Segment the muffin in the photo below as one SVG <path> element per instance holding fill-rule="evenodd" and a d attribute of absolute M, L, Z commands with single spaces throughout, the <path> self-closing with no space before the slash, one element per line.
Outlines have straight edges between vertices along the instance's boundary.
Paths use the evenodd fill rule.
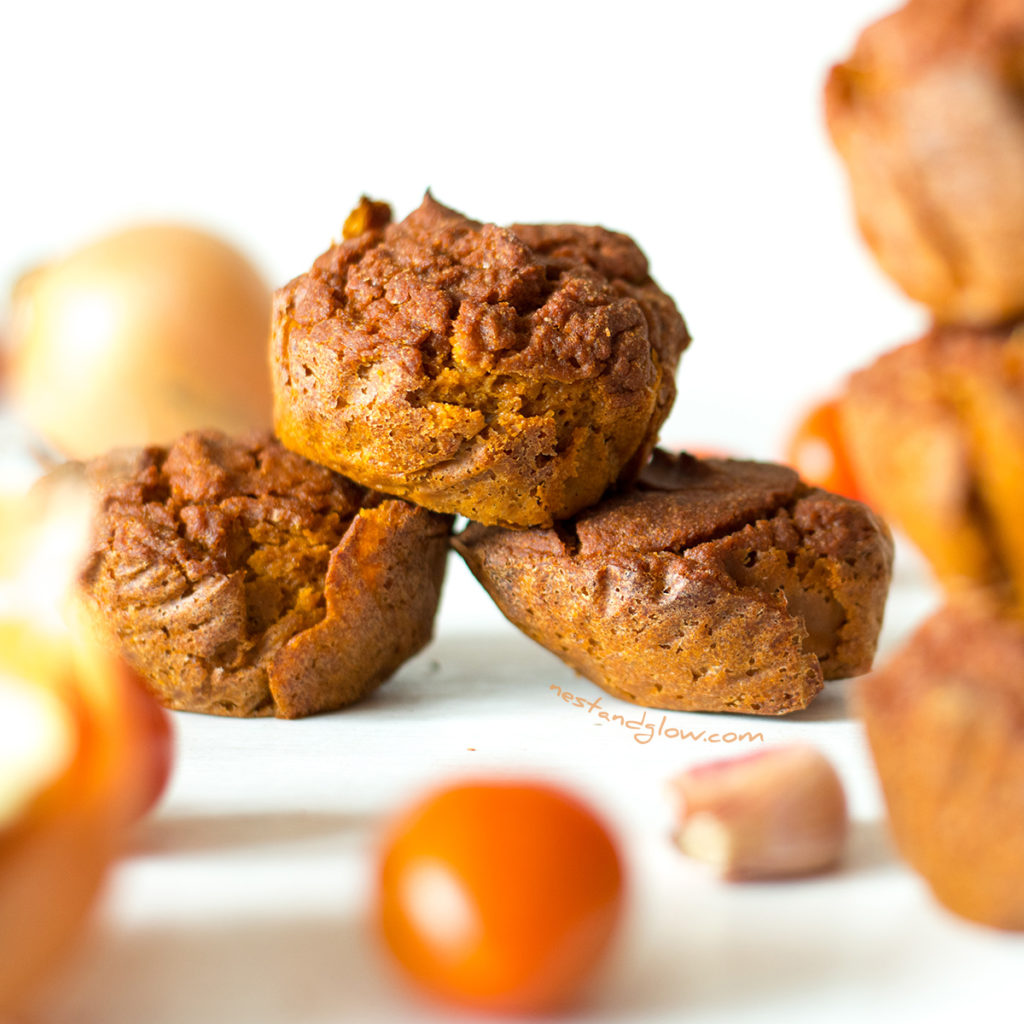
<path fill-rule="evenodd" d="M 1019 511 L 1024 497 L 1024 326 L 986 330 L 938 327 L 919 340 L 889 352 L 850 378 L 841 408 L 844 438 L 855 472 L 869 500 L 919 547 L 942 584 L 951 594 L 983 588 L 1004 604 L 1024 612 L 1024 522 Z"/>
<path fill-rule="evenodd" d="M 971 920 L 1006 929 L 1024 930 L 1024 627 L 1017 621 L 999 618 L 979 606 L 947 607 L 927 620 L 886 665 L 860 682 L 857 698 L 884 793 L 892 835 L 908 862 L 923 875 L 939 901 L 952 911 Z"/>
<path fill-rule="evenodd" d="M 170 447 L 119 452 L 93 461 L 85 469 L 98 495 L 93 537 L 76 589 L 82 602 L 167 707 L 222 715 L 298 717 L 339 708 L 366 695 L 429 641 L 444 572 L 451 519 L 375 493 L 291 452 L 267 435 L 237 440 L 214 431 L 187 433 Z"/>
<path fill-rule="evenodd" d="M 473 524 L 454 540 L 456 547 L 507 618 L 528 635 L 613 695 L 649 707 L 778 715 L 804 708 L 821 689 L 824 679 L 856 675 L 871 667 L 891 573 L 892 544 L 885 526 L 862 504 L 803 485 L 794 471 L 778 465 L 671 455 L 658 451 L 630 494 L 615 496 L 555 528 L 513 531 Z"/>
<path fill-rule="evenodd" d="M 984 325 L 999 323 L 1024 314 L 1024 6 L 1017 0 L 911 0 L 902 9 L 866 28 L 849 59 L 832 70 L 825 91 L 827 124 L 849 174 L 855 210 L 862 233 L 884 269 L 913 298 L 929 306 L 939 322 Z"/>
<path fill-rule="evenodd" d="M 381 205 L 364 201 L 347 223 L 348 238 L 319 257 L 310 270 L 275 293 L 272 336 L 275 432 L 287 447 L 371 487 L 441 512 L 458 513 L 482 523 L 518 527 L 549 525 L 594 503 L 614 481 L 631 478 L 648 457 L 675 395 L 674 371 L 690 336 L 673 302 L 650 278 L 645 256 L 628 237 L 594 226 L 481 224 L 439 204 L 428 194 L 419 208 L 398 224 L 389 224 Z"/>

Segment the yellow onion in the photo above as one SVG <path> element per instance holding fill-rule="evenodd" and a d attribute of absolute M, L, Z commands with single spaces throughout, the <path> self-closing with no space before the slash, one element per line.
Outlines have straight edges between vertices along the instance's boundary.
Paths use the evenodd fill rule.
<path fill-rule="evenodd" d="M 168 224 L 137 227 L 109 236 L 28 274 L 14 288 L 10 334 L 9 388 L 15 407 L 30 426 L 64 454 L 81 459 L 121 445 L 166 444 L 189 428 L 216 427 L 232 433 L 269 425 L 271 405 L 267 347 L 271 297 L 267 284 L 242 254 L 218 238 L 189 227 Z"/>

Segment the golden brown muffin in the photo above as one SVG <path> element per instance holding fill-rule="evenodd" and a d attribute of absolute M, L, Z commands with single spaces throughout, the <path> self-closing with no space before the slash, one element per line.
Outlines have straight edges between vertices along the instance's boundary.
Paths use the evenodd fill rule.
<path fill-rule="evenodd" d="M 996 598 L 1024 612 L 1024 404 L 1024 327 L 985 330 L 937 328 L 921 339 L 887 353 L 851 377 L 841 407 L 844 439 L 857 477 L 871 503 L 916 543 L 945 587 L 952 593 L 980 587 L 994 590 Z"/>
<path fill-rule="evenodd" d="M 81 597 L 166 707 L 234 716 L 274 715 L 293 718 L 338 708 L 366 695 L 429 641 L 443 577 L 451 520 L 372 492 L 289 451 L 270 437 L 254 436 L 239 441 L 208 430 L 187 434 L 170 447 L 120 452 L 90 463 L 87 470 L 99 493 L 94 539 L 78 584 Z"/>
<path fill-rule="evenodd" d="M 928 305 L 939 321 L 982 325 L 1002 322 L 1024 313 L 1024 6 L 1017 0 L 911 0 L 902 9 L 870 26 L 861 36 L 850 58 L 833 69 L 825 93 L 827 119 L 834 143 L 847 165 L 859 227 L 882 266 L 911 297 Z"/>
<path fill-rule="evenodd" d="M 648 706 L 684 710 L 782 714 L 805 707 L 828 679 L 859 674 L 871 666 L 891 573 L 892 545 L 885 526 L 862 504 L 803 485 L 793 471 L 780 465 L 656 454 L 631 493 L 613 498 L 552 529 L 514 531 L 472 525 L 454 540 L 457 548 L 508 619 L 585 676 L 618 697 Z"/>
<path fill-rule="evenodd" d="M 891 832 L 905 858 L 923 875 L 940 901 L 953 912 L 975 921 L 1006 929 L 1024 929 L 1024 629 L 1019 622 L 997 618 L 978 607 L 947 607 L 926 621 L 886 665 L 859 683 L 858 700 L 887 804 Z"/>
<path fill-rule="evenodd" d="M 649 277 L 646 258 L 628 237 L 596 227 L 557 225 L 499 227 L 472 221 L 428 197 L 402 222 L 381 227 L 380 205 L 364 201 L 346 224 L 346 233 L 361 232 L 322 254 L 309 271 L 279 290 L 275 297 L 272 346 L 276 432 L 285 445 L 372 488 L 402 496 L 436 511 L 460 513 L 479 522 L 517 526 L 548 525 L 597 501 L 612 482 L 633 475 L 647 458 L 674 398 L 674 368 L 690 337 L 674 304 Z"/>

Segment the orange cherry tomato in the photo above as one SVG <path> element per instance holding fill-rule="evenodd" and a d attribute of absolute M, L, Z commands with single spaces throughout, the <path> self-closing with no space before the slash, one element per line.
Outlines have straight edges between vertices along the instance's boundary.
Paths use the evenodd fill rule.
<path fill-rule="evenodd" d="M 786 446 L 786 460 L 808 484 L 857 500 L 863 500 L 846 448 L 842 433 L 837 399 L 830 399 L 813 406 L 798 423 Z"/>
<path fill-rule="evenodd" d="M 482 1010 L 524 1013 L 563 1009 L 582 990 L 609 946 L 622 912 L 624 887 L 622 862 L 606 827 L 577 799 L 545 784 L 487 780 L 454 785 L 437 791 L 406 811 L 394 824 L 385 845 L 380 868 L 377 916 L 384 940 L 405 973 L 425 991 L 446 1001 Z"/>

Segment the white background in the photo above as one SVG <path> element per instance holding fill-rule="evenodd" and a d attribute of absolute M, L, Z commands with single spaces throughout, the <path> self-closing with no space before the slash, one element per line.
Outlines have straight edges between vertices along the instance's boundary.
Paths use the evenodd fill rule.
<path fill-rule="evenodd" d="M 696 340 L 680 366 L 678 404 L 662 435 L 670 444 L 715 445 L 763 457 L 777 456 L 797 411 L 882 349 L 915 335 L 925 318 L 877 272 L 854 231 L 841 172 L 826 140 L 819 97 L 828 65 L 848 51 L 859 28 L 887 8 L 880 0 L 690 0 L 680 3 L 516 3 L 67 4 L 6 4 L 1 18 L 0 293 L 27 267 L 115 227 L 141 220 L 184 219 L 222 232 L 249 252 L 274 284 L 302 271 L 331 240 L 360 193 L 390 200 L 403 217 L 429 185 L 439 199 L 485 221 L 592 221 L 633 234 L 648 254 L 655 278 L 677 299 Z M 238 722 L 177 715 L 178 768 L 161 811 L 141 826 L 73 969 L 47 993 L 37 1019 L 52 1024 L 311 1024 L 315 1022 L 444 1020 L 398 990 L 366 935 L 373 849 L 381 818 L 431 780 L 473 770 L 525 771 L 560 781 L 590 798 L 617 830 L 632 869 L 633 897 L 624 941 L 581 1019 L 609 1021 L 940 1021 L 987 1016 L 1016 990 L 1021 942 L 958 921 L 939 909 L 886 845 L 881 803 L 859 728 L 846 709 L 847 684 L 833 684 L 805 714 L 763 722 L 767 742 L 812 741 L 833 756 L 847 785 L 856 824 L 844 870 L 803 884 L 738 887 L 717 885 L 673 851 L 664 780 L 712 751 L 657 742 L 644 746 L 556 701 L 552 682 L 593 698 L 599 693 L 507 626 L 457 562 L 453 562 L 434 644 L 364 705 L 303 722 Z M 935 598 L 907 568 L 890 605 L 884 650 L 891 650 Z M 679 715 L 686 728 L 731 729 L 727 716 Z"/>
<path fill-rule="evenodd" d="M 856 236 L 841 173 L 824 133 L 820 91 L 828 66 L 847 52 L 859 28 L 888 6 L 881 0 L 684 0 L 678 3 L 457 2 L 439 3 L 131 4 L 95 2 L 7 4 L 1 23 L 0 292 L 25 268 L 115 227 L 140 220 L 182 218 L 220 231 L 249 251 L 275 285 L 300 272 L 339 234 L 344 216 L 363 192 L 391 201 L 399 217 L 416 206 L 425 188 L 470 216 L 499 223 L 552 220 L 597 223 L 631 233 L 648 253 L 654 276 L 676 299 L 696 338 L 679 371 L 680 401 L 662 436 L 674 444 L 719 445 L 757 456 L 775 456 L 798 409 L 873 354 L 918 332 L 924 316 L 880 276 Z"/>

